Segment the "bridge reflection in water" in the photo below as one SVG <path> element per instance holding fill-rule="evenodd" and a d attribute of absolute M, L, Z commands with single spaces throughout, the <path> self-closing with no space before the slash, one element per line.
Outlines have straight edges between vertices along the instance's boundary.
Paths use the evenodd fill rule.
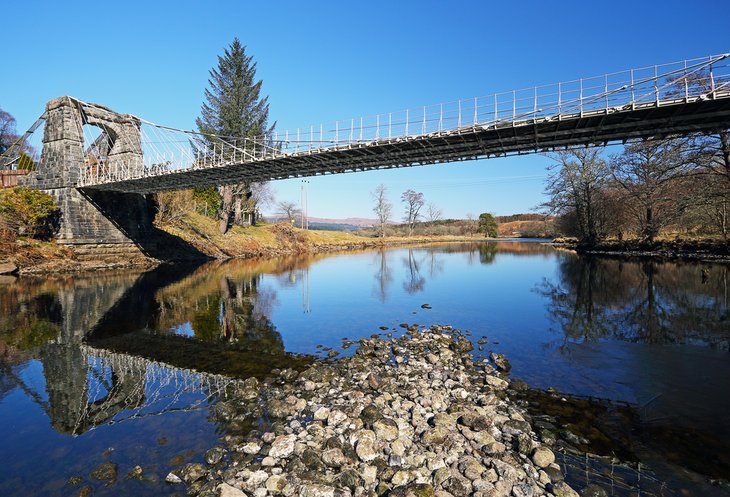
<path fill-rule="evenodd" d="M 0 364 L 2 381 L 0 397 L 17 386 L 45 412 L 53 428 L 60 433 L 78 435 L 101 425 L 170 412 L 199 409 L 228 396 L 249 376 L 263 377 L 273 368 L 300 367 L 309 362 L 308 357 L 285 353 L 281 336 L 267 317 L 276 296 L 270 292 L 259 292 L 258 285 L 261 275 L 250 263 L 217 264 L 211 263 L 201 268 L 162 267 L 140 275 L 113 275 L 71 278 L 44 282 L 20 280 L 10 286 L 0 286 L 3 304 L 8 310 L 0 320 L 1 330 L 18 330 L 20 339 L 6 338 L 0 349 Z M 24 379 L 21 365 L 33 356 L 42 364 L 45 389 Z M 296 270 L 296 261 L 288 261 L 282 271 Z"/>
<path fill-rule="evenodd" d="M 119 274 L 42 280 L 21 280 L 11 285 L 0 285 L 0 378 L 0 398 L 17 386 L 46 412 L 55 431 L 78 435 L 98 425 L 183 409 L 197 409 L 227 395 L 240 379 L 265 376 L 272 368 L 303 367 L 311 358 L 286 352 L 283 337 L 272 321 L 273 310 L 280 305 L 276 291 L 299 285 L 305 313 L 309 311 L 308 267 L 324 256 L 286 258 L 263 262 L 237 261 L 193 267 L 165 266 L 140 275 Z M 593 258 L 581 258 L 532 243 L 478 243 L 368 252 L 359 257 L 370 261 L 362 280 L 353 273 L 353 285 L 367 285 L 378 306 L 387 306 L 400 295 L 419 296 L 435 290 L 433 280 L 440 279 L 439 290 L 448 290 L 450 275 L 462 285 L 478 284 L 461 278 L 458 271 L 476 274 L 466 266 L 498 266 L 512 259 L 555 261 L 557 274 L 526 290 L 541 297 L 541 316 L 533 315 L 534 324 L 547 313 L 546 329 L 528 347 L 510 354 L 517 372 L 538 386 L 545 381 L 544 367 L 551 368 L 550 383 L 554 385 L 555 375 L 573 371 L 576 393 L 595 395 L 595 388 L 616 393 L 619 399 L 643 403 L 663 391 L 648 407 L 680 404 L 663 380 L 673 375 L 644 373 L 627 384 L 618 372 L 614 384 L 600 385 L 611 377 L 610 368 L 591 378 L 592 386 L 581 392 L 581 372 L 598 368 L 596 361 L 623 343 L 653 345 L 689 343 L 726 351 L 730 342 L 728 269 L 718 265 L 708 272 L 694 264 L 639 263 Z M 30 385 L 20 373 L 21 365 L 34 357 L 42 364 L 45 386 Z M 469 321 L 471 299 L 481 307 L 486 303 L 470 290 L 457 294 L 459 319 Z M 301 322 L 303 335 L 321 327 L 319 317 Z M 343 323 L 336 336 L 354 336 L 356 323 Z M 316 339 L 335 346 L 324 328 Z M 377 321 L 372 320 L 359 332 L 370 333 Z M 263 277 L 274 278 L 277 284 L 261 285 Z M 688 382 L 691 375 L 672 381 L 675 385 Z M 678 348 L 677 353 L 689 357 L 695 352 Z M 670 352 L 653 350 L 653 360 Z M 537 355 L 529 351 L 535 348 L 544 350 Z M 608 339 L 617 345 L 599 344 Z M 641 349 L 632 345 L 633 355 Z M 315 300 L 314 308 L 325 303 Z"/>
<path fill-rule="evenodd" d="M 656 459 L 683 440 L 681 466 L 706 474 L 727 474 L 730 461 L 705 461 L 700 457 L 708 440 L 715 440 L 720 454 L 730 453 L 730 419 L 717 413 L 729 413 L 730 365 L 726 359 L 730 341 L 730 267 L 719 264 L 659 262 L 579 257 L 537 243 L 498 243 L 445 244 L 322 256 L 214 263 L 198 267 L 164 266 L 143 274 L 112 274 L 35 280 L 23 279 L 0 285 L 0 420 L 17 421 L 14 401 L 3 399 L 16 389 L 42 409 L 56 434 L 82 435 L 102 425 L 91 437 L 76 437 L 79 448 L 95 437 L 129 452 L 143 429 L 153 433 L 141 450 L 150 451 L 160 431 L 194 433 L 177 447 L 216 443 L 217 424 L 206 420 L 208 405 L 232 395 L 243 378 L 266 376 L 272 368 L 301 367 L 312 358 L 286 352 L 316 353 L 316 342 L 336 347 L 344 335 L 352 339 L 368 336 L 382 324 L 396 328 L 414 310 L 418 323 L 441 322 L 490 336 L 484 355 L 492 348 L 507 355 L 513 364 L 512 375 L 540 388 L 555 386 L 562 392 L 629 402 L 641 424 L 631 438 Z M 0 468 L 0 493 L 6 494 L 14 474 L 35 471 L 30 457 L 16 468 Z M 190 418 L 208 424 L 208 439 L 191 427 Z M 4 430 L 11 451 L 25 441 Z M 134 441 L 117 439 L 122 432 L 134 433 Z M 72 437 L 58 436 L 52 442 L 59 447 Z M 171 459 L 158 453 L 148 456 L 156 461 Z M 62 456 L 49 459 L 48 466 L 58 466 Z M 77 460 L 84 450 L 78 448 L 70 460 Z M 420 309 L 425 301 L 434 308 Z"/>

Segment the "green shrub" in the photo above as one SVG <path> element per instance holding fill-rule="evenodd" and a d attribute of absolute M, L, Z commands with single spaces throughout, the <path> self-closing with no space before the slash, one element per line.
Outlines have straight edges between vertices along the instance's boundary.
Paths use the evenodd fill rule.
<path fill-rule="evenodd" d="M 193 199 L 197 207 L 199 212 L 207 215 L 212 218 L 216 218 L 221 207 L 222 203 L 221 195 L 216 187 L 207 187 L 205 188 L 195 188 L 193 191 Z"/>
<path fill-rule="evenodd" d="M 36 169 L 36 164 L 30 156 L 22 152 L 18 161 L 17 168 L 19 170 L 23 170 L 32 171 Z"/>
<path fill-rule="evenodd" d="M 10 189 L 0 190 L 0 215 L 3 219 L 2 225 L 6 226 L 20 236 L 24 236 L 44 238 L 51 236 L 56 229 L 60 212 L 52 196 L 42 191 L 25 187 L 16 187 Z"/>

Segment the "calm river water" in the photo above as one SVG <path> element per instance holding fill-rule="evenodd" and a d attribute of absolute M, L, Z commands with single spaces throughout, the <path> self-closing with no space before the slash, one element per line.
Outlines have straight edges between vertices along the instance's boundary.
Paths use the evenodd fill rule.
<path fill-rule="evenodd" d="M 715 478 L 730 478 L 730 264 L 669 263 L 581 257 L 540 244 L 516 242 L 448 244 L 321 256 L 294 257 L 260 261 L 213 262 L 199 267 L 164 266 L 150 272 L 0 280 L 0 496 L 50 495 L 73 496 L 88 484 L 96 495 L 184 495 L 182 488 L 164 484 L 165 475 L 180 464 L 199 460 L 224 432 L 211 415 L 211 408 L 233 380 L 253 376 L 263 377 L 273 368 L 300 366 L 333 350 L 349 355 L 355 348 L 341 350 L 342 338 L 357 339 L 381 332 L 381 327 L 401 331 L 400 324 L 450 324 L 488 342 L 474 354 L 504 353 L 513 364 L 512 375 L 539 389 L 556 388 L 561 393 L 627 402 L 640 419 L 629 438 L 641 460 L 667 476 L 668 490 L 699 473 Z M 90 473 L 103 461 L 118 465 L 115 482 L 95 480 Z M 143 468 L 143 479 L 126 477 L 136 464 Z"/>

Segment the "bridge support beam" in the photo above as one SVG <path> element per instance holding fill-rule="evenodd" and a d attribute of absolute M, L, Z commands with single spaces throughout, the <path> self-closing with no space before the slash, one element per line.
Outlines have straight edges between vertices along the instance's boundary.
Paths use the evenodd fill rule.
<path fill-rule="evenodd" d="M 140 240 L 151 237 L 153 232 L 154 204 L 148 196 L 142 194 L 92 191 L 77 188 L 83 167 L 86 172 L 122 164 L 132 172 L 142 173 L 144 166 L 141 146 L 140 121 L 134 116 L 116 113 L 105 107 L 93 104 L 86 104 L 70 97 L 64 96 L 50 101 L 46 105 L 42 155 L 36 171 L 21 179 L 19 184 L 43 190 L 54 196 L 61 210 L 60 225 L 57 235 L 58 242 L 79 246 L 91 246 L 106 252 L 124 254 L 139 252 Z M 100 134 L 93 141 L 84 136 L 84 125 L 100 128 Z"/>

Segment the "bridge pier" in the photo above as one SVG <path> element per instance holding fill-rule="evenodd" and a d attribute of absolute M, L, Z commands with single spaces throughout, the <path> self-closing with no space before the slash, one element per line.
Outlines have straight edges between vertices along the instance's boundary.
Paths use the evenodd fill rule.
<path fill-rule="evenodd" d="M 58 242 L 75 246 L 83 253 L 90 250 L 95 257 L 101 254 L 116 255 L 139 255 L 141 247 L 152 238 L 155 231 L 153 225 L 155 207 L 151 197 L 142 194 L 94 191 L 77 188 L 83 168 L 101 169 L 121 163 L 133 173 L 142 173 L 144 168 L 140 132 L 140 121 L 134 116 L 116 113 L 102 106 L 84 103 L 67 96 L 49 101 L 46 105 L 42 155 L 36 170 L 19 181 L 21 185 L 40 189 L 54 196 L 61 211 L 59 227 L 56 237 Z M 85 143 L 84 125 L 95 126 L 102 131 L 92 143 Z"/>

